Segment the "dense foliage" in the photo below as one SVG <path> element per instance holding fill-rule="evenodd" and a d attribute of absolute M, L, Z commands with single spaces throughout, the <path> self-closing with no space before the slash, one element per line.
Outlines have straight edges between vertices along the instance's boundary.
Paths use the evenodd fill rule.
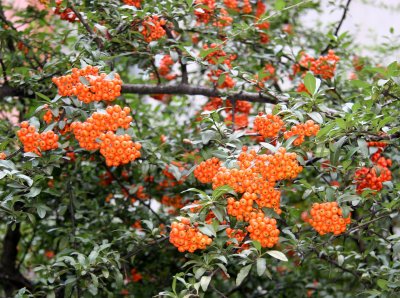
<path fill-rule="evenodd" d="M 352 1 L 332 1 L 331 5 L 344 12 L 342 19 L 325 32 L 305 27 L 302 22 L 305 13 L 326 9 L 318 1 L 284 0 L 158 0 L 60 1 L 32 0 L 25 9 L 16 11 L 3 0 L 0 7 L 0 97 L 0 214 L 1 218 L 0 297 L 152 297 L 387 297 L 395 297 L 400 290 L 400 232 L 399 209 L 400 65 L 396 61 L 382 67 L 379 60 L 361 56 L 351 36 L 340 29 Z M 393 48 L 379 49 L 388 59 Z"/>

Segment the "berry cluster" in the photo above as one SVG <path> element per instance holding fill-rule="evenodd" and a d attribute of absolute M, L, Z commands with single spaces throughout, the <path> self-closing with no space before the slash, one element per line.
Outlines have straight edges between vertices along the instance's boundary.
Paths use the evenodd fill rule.
<path fill-rule="evenodd" d="M 254 130 L 259 133 L 265 138 L 274 138 L 278 136 L 279 132 L 284 130 L 284 123 L 280 117 L 279 116 L 270 114 L 264 115 L 260 112 L 258 116 L 255 118 L 254 123 Z"/>
<path fill-rule="evenodd" d="M 242 13 L 249 14 L 252 12 L 252 7 L 250 1 L 251 0 L 243 0 Z"/>
<path fill-rule="evenodd" d="M 64 8 L 64 10 L 61 6 L 63 1 L 61 0 L 56 0 L 56 8 L 54 12 L 56 15 L 60 15 L 61 20 L 65 20 L 72 23 L 77 22 L 79 22 L 79 20 L 76 15 L 71 8 Z"/>
<path fill-rule="evenodd" d="M 265 4 L 261 1 L 258 1 L 257 3 L 256 14 L 256 22 L 255 26 L 261 31 L 260 34 L 260 42 L 263 44 L 265 44 L 269 42 L 269 35 L 264 32 L 270 28 L 270 24 L 268 21 L 260 22 L 259 21 L 260 17 L 266 12 L 266 8 Z"/>
<path fill-rule="evenodd" d="M 2 152 L 0 152 L 0 160 L 5 160 L 7 157 L 6 153 Z"/>
<path fill-rule="evenodd" d="M 122 135 L 115 135 L 115 133 L 109 130 L 106 134 L 102 133 L 99 137 L 100 143 L 100 153 L 105 157 L 107 166 L 117 166 L 129 163 L 129 162 L 133 161 L 141 156 L 140 152 L 141 144 L 133 142 L 128 134 Z"/>
<path fill-rule="evenodd" d="M 204 58 L 207 62 L 214 65 L 221 64 L 221 63 L 225 64 L 230 68 L 232 67 L 231 63 L 235 58 L 234 54 L 228 57 L 225 51 L 223 50 L 221 45 L 218 45 L 214 43 L 209 46 L 206 43 L 202 48 L 206 51 L 213 49 L 214 49 L 212 52 L 207 54 Z"/>
<path fill-rule="evenodd" d="M 160 62 L 160 65 L 158 69 L 159 75 L 163 77 L 168 80 L 172 80 L 176 78 L 176 76 L 175 74 L 171 74 L 171 69 L 175 62 L 173 60 L 170 55 L 164 55 Z"/>
<path fill-rule="evenodd" d="M 288 139 L 293 136 L 299 136 L 294 140 L 293 145 L 298 146 L 304 142 L 305 136 L 309 137 L 311 136 L 315 136 L 318 132 L 320 128 L 320 126 L 319 125 L 314 123 L 314 121 L 310 120 L 309 120 L 304 123 L 305 124 L 301 123 L 296 125 L 292 127 L 290 131 L 286 131 L 284 134 L 284 139 Z"/>
<path fill-rule="evenodd" d="M 280 232 L 276 224 L 277 224 L 276 220 L 267 217 L 261 212 L 257 213 L 253 212 L 251 215 L 251 218 L 249 222 L 249 226 L 245 228 L 250 234 L 250 239 L 260 242 L 261 246 L 270 248 L 274 246 L 278 241 Z"/>
<path fill-rule="evenodd" d="M 57 85 L 59 94 L 62 96 L 75 96 L 80 100 L 86 103 L 103 100 L 112 101 L 116 99 L 120 94 L 122 83 L 119 74 L 114 74 L 114 78 L 108 78 L 106 74 L 102 73 L 99 75 L 97 67 L 88 66 L 83 69 L 72 68 L 72 74 L 60 77 L 55 77 L 51 80 Z"/>
<path fill-rule="evenodd" d="M 310 212 L 310 216 L 307 215 L 303 217 L 305 221 L 309 223 L 321 236 L 328 233 L 333 233 L 336 235 L 343 233 L 346 229 L 346 225 L 350 223 L 350 216 L 344 219 L 343 216 L 342 209 L 338 206 L 337 202 L 329 202 L 325 203 L 314 203 Z"/>
<path fill-rule="evenodd" d="M 237 100 L 236 102 L 235 100 L 235 112 L 238 112 L 246 114 L 249 115 L 252 107 L 252 105 L 250 102 L 246 101 Z M 232 108 L 232 102 L 229 100 L 226 101 L 226 106 L 230 108 Z"/>
<path fill-rule="evenodd" d="M 87 150 L 96 150 L 100 148 L 100 144 L 96 140 L 102 133 L 106 133 L 107 131 L 111 131 L 115 132 L 119 128 L 128 129 L 133 117 L 129 116 L 130 110 L 128 107 L 122 108 L 118 105 L 106 107 L 106 113 L 95 112 L 84 122 L 74 122 L 70 125 L 73 132 L 81 147 Z"/>
<path fill-rule="evenodd" d="M 141 145 L 138 143 L 134 143 L 129 135 L 115 135 L 115 131 L 119 128 L 128 129 L 133 118 L 129 115 L 130 111 L 129 107 L 122 108 L 118 105 L 106 107 L 106 113 L 102 113 L 96 112 L 84 122 L 74 122 L 70 125 L 72 130 L 81 147 L 87 150 L 95 150 L 100 149 L 100 153 L 106 158 L 106 162 L 108 166 L 116 166 L 130 162 L 140 157 L 140 151 Z"/>
<path fill-rule="evenodd" d="M 231 25 L 233 21 L 233 18 L 229 16 L 229 13 L 223 8 L 221 8 L 218 15 L 217 16 L 217 20 L 212 24 L 216 27 L 217 27 L 221 28 L 226 27 Z"/>
<path fill-rule="evenodd" d="M 53 118 L 53 116 L 51 110 L 47 110 L 45 114 L 43 116 L 43 120 L 48 124 L 52 122 Z"/>
<path fill-rule="evenodd" d="M 224 0 L 224 5 L 228 8 L 233 10 L 237 10 L 238 6 L 238 1 L 236 0 Z"/>
<path fill-rule="evenodd" d="M 300 71 L 301 66 L 302 67 L 311 71 L 314 75 L 318 75 L 325 79 L 329 79 L 333 77 L 336 70 L 337 63 L 341 59 L 337 56 L 336 56 L 333 50 L 329 50 L 327 56 L 321 56 L 317 59 L 308 55 L 308 54 L 303 53 L 298 65 L 294 65 L 293 68 L 295 74 Z"/>
<path fill-rule="evenodd" d="M 212 243 L 212 239 L 198 231 L 198 229 L 190 227 L 190 220 L 187 218 L 181 218 L 180 222 L 174 222 L 171 224 L 170 241 L 175 247 L 177 247 L 180 252 L 188 251 L 192 253 L 198 249 L 204 249 Z"/>
<path fill-rule="evenodd" d="M 195 3 L 197 6 L 201 6 L 201 8 L 196 8 L 194 12 L 198 23 L 201 23 L 208 24 L 211 18 L 214 13 L 216 5 L 216 1 L 214 0 L 196 0 Z"/>
<path fill-rule="evenodd" d="M 138 272 L 136 268 L 132 268 L 130 272 L 131 274 L 131 278 L 132 282 L 136 283 L 137 282 L 138 282 L 143 279 L 143 278 L 142 274 Z"/>
<path fill-rule="evenodd" d="M 392 166 L 392 159 L 387 159 L 383 156 L 381 154 L 383 150 L 388 144 L 384 142 L 368 142 L 368 147 L 377 147 L 378 149 L 375 153 L 371 155 L 371 160 L 374 165 L 370 168 L 364 167 L 356 171 L 354 179 L 356 184 L 356 190 L 358 194 L 362 193 L 364 189 L 368 188 L 373 190 L 380 191 L 383 187 L 383 182 L 390 181 L 392 178 L 391 172 L 388 168 Z"/>
<path fill-rule="evenodd" d="M 223 105 L 223 100 L 221 98 L 217 97 L 211 97 L 209 101 L 207 102 L 203 108 L 204 111 L 212 111 L 217 110 L 217 109 L 222 107 Z"/>
<path fill-rule="evenodd" d="M 213 178 L 217 173 L 221 165 L 221 163 L 218 158 L 214 157 L 202 162 L 198 165 L 194 171 L 194 176 L 202 183 L 211 183 Z"/>
<path fill-rule="evenodd" d="M 41 151 L 46 151 L 56 149 L 58 148 L 58 136 L 52 131 L 44 132 L 39 134 L 34 126 L 30 125 L 25 121 L 21 123 L 21 129 L 17 133 L 18 137 L 24 146 L 24 152 L 33 152 L 41 156 Z"/>
<path fill-rule="evenodd" d="M 253 208 L 254 201 L 257 199 L 257 195 L 255 193 L 251 193 L 245 192 L 247 193 L 244 193 L 241 199 L 237 201 L 233 197 L 229 197 L 227 200 L 227 211 L 228 215 L 230 215 L 234 217 L 239 221 L 249 221 L 251 212 L 252 212 L 256 209 Z"/>
<path fill-rule="evenodd" d="M 226 233 L 228 237 L 230 240 L 227 241 L 227 245 L 229 245 L 234 244 L 236 248 L 237 247 L 239 248 L 238 252 L 249 248 L 249 244 L 246 244 L 242 243 L 244 240 L 247 234 L 248 233 L 240 229 L 233 229 L 229 227 L 229 228 L 226 229 Z"/>
<path fill-rule="evenodd" d="M 217 88 L 222 89 L 228 88 L 229 89 L 234 87 L 236 83 L 235 82 L 228 74 L 220 69 L 216 69 L 218 70 L 211 70 L 208 74 L 208 76 L 211 82 L 215 84 Z M 221 82 L 219 78 L 221 78 L 219 77 L 223 76 L 224 80 Z"/>
<path fill-rule="evenodd" d="M 234 119 L 235 124 L 234 128 L 237 129 L 239 129 L 247 127 L 249 124 L 248 114 L 240 113 L 235 113 L 235 117 L 233 120 L 233 113 L 228 113 L 225 119 L 225 123 L 229 124 L 233 122 Z"/>
<path fill-rule="evenodd" d="M 310 94 L 310 93 L 307 89 L 304 83 L 300 83 L 297 88 L 296 91 L 299 92 L 304 92 Z"/>
<path fill-rule="evenodd" d="M 166 23 L 165 19 L 160 19 L 160 17 L 156 15 L 152 16 L 150 16 L 145 19 L 142 23 L 142 28 L 140 32 L 143 36 L 145 41 L 149 42 L 160 39 L 165 36 L 166 32 L 163 27 Z"/>
<path fill-rule="evenodd" d="M 141 4 L 141 0 L 123 0 L 124 4 L 132 6 L 135 6 L 136 8 L 140 8 Z"/>
<path fill-rule="evenodd" d="M 174 209 L 167 211 L 171 214 L 173 214 L 178 210 L 184 207 L 183 198 L 179 195 L 173 196 L 163 195 L 162 199 L 161 200 L 161 204 L 165 205 L 166 206 L 171 207 Z"/>
<path fill-rule="evenodd" d="M 285 148 L 280 148 L 276 154 L 272 155 L 257 155 L 254 149 L 247 153 L 247 147 L 243 149 L 237 160 L 238 160 L 239 169 L 228 169 L 222 166 L 213 179 L 213 189 L 223 185 L 230 185 L 237 193 L 249 193 L 253 201 L 260 207 L 264 207 L 273 208 L 278 214 L 282 213 L 279 207 L 280 203 L 280 192 L 274 189 L 276 181 L 287 179 L 295 179 L 302 169 L 297 162 L 295 153 L 286 153 Z M 232 211 L 239 208 L 234 207 Z M 243 215 L 241 212 L 239 215 Z"/>

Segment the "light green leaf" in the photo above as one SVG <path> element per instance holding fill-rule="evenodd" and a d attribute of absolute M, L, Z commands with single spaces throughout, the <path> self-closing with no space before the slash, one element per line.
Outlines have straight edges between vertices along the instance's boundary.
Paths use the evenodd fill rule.
<path fill-rule="evenodd" d="M 288 261 L 287 257 L 282 252 L 274 250 L 269 250 L 271 251 L 267 251 L 266 253 L 273 257 L 282 261 Z"/>

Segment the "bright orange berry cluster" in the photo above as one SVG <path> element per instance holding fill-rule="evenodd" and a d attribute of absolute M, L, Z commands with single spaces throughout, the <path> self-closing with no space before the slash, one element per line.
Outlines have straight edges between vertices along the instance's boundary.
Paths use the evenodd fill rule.
<path fill-rule="evenodd" d="M 99 136 L 100 144 L 100 153 L 105 157 L 107 166 L 117 166 L 129 163 L 129 162 L 133 161 L 141 156 L 140 151 L 141 147 L 141 143 L 135 143 L 132 141 L 130 136 L 126 134 L 122 135 L 115 135 L 115 133 L 109 130 L 105 135 L 104 133 Z"/>
<path fill-rule="evenodd" d="M 248 114 L 242 113 L 235 113 L 235 117 L 234 119 L 235 125 L 234 129 L 239 129 L 247 127 L 249 125 L 249 121 Z M 233 122 L 233 113 L 228 113 L 225 119 L 225 122 L 228 124 Z"/>
<path fill-rule="evenodd" d="M 368 147 L 370 147 L 385 148 L 388 144 L 386 142 L 370 141 L 371 142 L 367 142 Z"/>
<path fill-rule="evenodd" d="M 43 117 L 43 120 L 48 124 L 52 122 L 53 116 L 51 110 L 47 110 Z"/>
<path fill-rule="evenodd" d="M 141 4 L 141 0 L 123 0 L 124 4 L 132 6 L 135 6 L 136 8 L 140 8 Z"/>
<path fill-rule="evenodd" d="M 224 0 L 224 4 L 227 8 L 235 10 L 237 10 L 238 6 L 238 1 L 236 0 Z"/>
<path fill-rule="evenodd" d="M 171 80 L 177 77 L 175 76 L 177 75 L 171 74 L 171 69 L 175 62 L 173 60 L 170 55 L 164 55 L 160 62 L 160 67 L 159 65 L 158 71 L 160 75 L 168 80 Z"/>
<path fill-rule="evenodd" d="M 329 233 L 333 233 L 336 235 L 343 233 L 346 229 L 346 225 L 350 223 L 350 214 L 347 218 L 343 218 L 342 209 L 339 207 L 337 202 L 328 202 L 326 203 L 314 203 L 310 212 L 310 217 L 304 216 L 305 221 L 306 221 L 321 235 Z"/>
<path fill-rule="evenodd" d="M 227 240 L 227 245 L 233 244 L 238 245 L 240 246 L 238 247 L 244 248 L 242 243 L 245 238 L 247 233 L 244 231 L 240 229 L 237 229 L 227 228 L 226 231 L 227 236 L 231 239 L 236 239 L 237 243 L 235 243 L 232 241 Z M 244 245 L 247 246 L 249 245 Z"/>
<path fill-rule="evenodd" d="M 56 8 L 54 12 L 56 15 L 60 15 L 61 20 L 65 20 L 72 23 L 77 22 L 79 22 L 79 20 L 76 15 L 71 8 L 62 8 L 61 6 L 63 1 L 61 0 L 56 0 Z"/>
<path fill-rule="evenodd" d="M 6 153 L 2 152 L 0 152 L 0 160 L 5 160 L 7 157 Z"/>
<path fill-rule="evenodd" d="M 368 188 L 373 190 L 380 191 L 383 187 L 383 182 L 390 181 L 392 178 L 391 172 L 388 168 L 392 166 L 392 159 L 387 159 L 383 156 L 381 154 L 383 150 L 388 144 L 384 142 L 368 142 L 368 147 L 377 147 L 378 151 L 371 155 L 371 161 L 373 162 L 374 166 L 370 168 L 364 167 L 356 171 L 354 179 L 355 181 L 357 193 L 362 193 L 364 189 Z"/>
<path fill-rule="evenodd" d="M 242 12 L 246 14 L 248 14 L 252 12 L 252 7 L 250 1 L 251 0 L 243 0 Z"/>
<path fill-rule="evenodd" d="M 17 135 L 24 147 L 24 152 L 33 152 L 41 156 L 41 151 L 46 151 L 56 149 L 58 148 L 58 141 L 59 137 L 53 131 L 43 132 L 39 134 L 34 126 L 29 124 L 29 123 L 25 121 L 21 123 L 21 129 L 17 133 Z"/>
<path fill-rule="evenodd" d="M 257 199 L 257 195 L 254 193 L 251 193 L 245 192 L 240 200 L 236 200 L 232 197 L 227 198 L 227 211 L 228 215 L 235 217 L 239 221 L 249 221 L 251 212 L 255 210 L 253 207 L 253 205 L 256 199 Z"/>
<path fill-rule="evenodd" d="M 298 65 L 294 65 L 293 68 L 295 74 L 300 71 L 300 66 L 311 71 L 314 75 L 318 75 L 325 79 L 329 79 L 333 77 L 336 70 L 337 63 L 341 59 L 337 56 L 336 56 L 333 50 L 329 50 L 327 56 L 321 56 L 317 59 L 314 58 L 304 53 L 303 53 Z"/>
<path fill-rule="evenodd" d="M 264 115 L 260 112 L 258 116 L 255 118 L 254 123 L 254 130 L 259 133 L 265 138 L 274 138 L 278 136 L 279 132 L 284 130 L 284 123 L 280 117 L 279 116 L 270 114 Z"/>
<path fill-rule="evenodd" d="M 293 145 L 297 146 L 303 143 L 305 138 L 306 137 L 315 136 L 318 132 L 320 128 L 319 124 L 315 124 L 313 120 L 309 120 L 304 123 L 305 124 L 301 123 L 293 126 L 290 131 L 286 131 L 284 134 L 284 139 L 288 139 L 293 136 L 299 136 L 294 140 Z"/>
<path fill-rule="evenodd" d="M 230 69 L 232 66 L 230 62 L 234 60 L 235 56 L 231 55 L 232 56 L 228 56 L 224 50 L 223 50 L 221 45 L 218 45 L 214 43 L 212 43 L 209 47 L 206 43 L 203 47 L 204 50 L 215 49 L 210 53 L 205 56 L 204 59 L 211 64 L 216 65 L 221 63 L 226 64 Z"/>
<path fill-rule="evenodd" d="M 297 88 L 296 91 L 299 92 L 304 92 L 310 94 L 310 93 L 307 89 L 304 83 L 300 83 Z"/>
<path fill-rule="evenodd" d="M 222 71 L 223 70 L 217 69 L 219 70 L 211 70 L 208 74 L 208 76 L 211 82 L 215 84 L 217 88 L 222 89 L 228 88 L 229 89 L 234 87 L 236 83 L 235 82 L 227 73 Z M 219 82 L 219 77 L 223 75 L 224 76 L 224 80 L 221 82 Z"/>
<path fill-rule="evenodd" d="M 216 18 L 216 21 L 212 23 L 216 27 L 222 28 L 225 27 L 232 25 L 233 19 L 229 14 L 224 8 L 219 9 L 219 13 Z"/>
<path fill-rule="evenodd" d="M 235 112 L 240 112 L 245 114 L 249 114 L 251 110 L 252 106 L 251 102 L 238 100 L 236 101 L 235 102 Z M 226 101 L 226 106 L 232 108 L 232 102 L 229 100 Z"/>
<path fill-rule="evenodd" d="M 253 212 L 251 215 L 251 218 L 249 222 L 249 226 L 245 228 L 250 234 L 250 239 L 260 242 L 261 246 L 270 248 L 274 246 L 279 240 L 279 236 L 280 232 L 277 226 L 277 220 L 266 217 L 262 212 L 257 213 Z"/>
<path fill-rule="evenodd" d="M 221 107 L 223 106 L 223 100 L 221 98 L 217 97 L 211 97 L 210 99 L 203 108 L 203 110 L 207 111 L 211 111 L 216 110 Z"/>
<path fill-rule="evenodd" d="M 95 112 L 84 122 L 74 122 L 70 125 L 73 132 L 81 147 L 87 150 L 96 150 L 100 148 L 99 144 L 96 140 L 102 133 L 106 133 L 108 131 L 115 131 L 119 128 L 128 129 L 133 117 L 129 116 L 130 110 L 128 107 L 122 108 L 118 105 L 106 107 L 106 113 Z"/>
<path fill-rule="evenodd" d="M 237 193 L 248 193 L 257 205 L 261 208 L 263 207 L 272 208 L 279 214 L 281 213 L 280 206 L 280 192 L 274 189 L 276 181 L 287 179 L 295 179 L 302 169 L 298 164 L 295 153 L 286 153 L 285 148 L 280 148 L 276 154 L 272 155 L 257 155 L 253 149 L 248 153 L 245 147 L 237 159 L 240 169 L 228 169 L 222 166 L 213 179 L 213 189 L 223 185 L 230 185 Z M 233 207 L 233 202 L 230 203 Z M 231 208 L 233 210 L 238 208 Z"/>
<path fill-rule="evenodd" d="M 173 196 L 163 195 L 162 199 L 161 200 L 161 204 L 165 205 L 166 206 L 171 207 L 174 209 L 167 211 L 171 214 L 177 213 L 176 212 L 176 210 L 178 210 L 184 207 L 183 198 L 179 195 Z"/>
<path fill-rule="evenodd" d="M 196 228 L 192 228 L 190 224 L 190 220 L 187 218 L 181 218 L 180 222 L 173 222 L 171 225 L 171 230 L 169 240 L 175 247 L 177 247 L 180 252 L 188 251 L 192 253 L 198 249 L 204 249 L 212 243 L 212 239 L 207 236 L 203 234 Z"/>
<path fill-rule="evenodd" d="M 166 23 L 165 19 L 160 19 L 160 17 L 156 15 L 154 15 L 146 18 L 142 23 L 142 27 L 141 31 L 140 31 L 143 36 L 145 41 L 149 42 L 160 39 L 165 36 L 166 32 L 163 27 Z"/>
<path fill-rule="evenodd" d="M 221 165 L 221 163 L 218 158 L 214 157 L 211 158 L 206 160 L 202 162 L 198 165 L 194 171 L 194 176 L 202 183 L 211 183 L 214 177 L 218 171 Z"/>
<path fill-rule="evenodd" d="M 119 75 L 115 73 L 113 79 L 107 77 L 107 76 L 104 72 L 99 75 L 97 67 L 87 66 L 86 68 L 82 69 L 73 68 L 70 75 L 59 77 L 55 77 L 51 80 L 57 85 L 59 94 L 62 96 L 75 96 L 80 100 L 86 103 L 103 100 L 112 101 L 116 99 L 120 94 L 122 83 Z"/>
<path fill-rule="evenodd" d="M 211 18 L 214 13 L 216 5 L 216 1 L 214 0 L 196 0 L 195 3 L 197 6 L 201 6 L 201 8 L 196 8 L 194 12 L 198 23 L 201 23 L 208 24 Z"/>

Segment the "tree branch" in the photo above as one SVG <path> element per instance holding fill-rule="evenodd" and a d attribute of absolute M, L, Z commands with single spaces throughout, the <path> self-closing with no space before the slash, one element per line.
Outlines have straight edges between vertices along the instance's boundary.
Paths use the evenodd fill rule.
<path fill-rule="evenodd" d="M 350 4 L 352 0 L 347 0 L 347 2 L 344 9 L 342 16 L 334 32 L 334 36 L 336 36 L 337 37 L 341 27 L 347 15 L 347 13 L 349 9 Z M 323 54 L 327 53 L 330 48 L 331 48 L 331 44 L 327 44 L 329 45 L 322 51 L 322 55 Z"/>
<path fill-rule="evenodd" d="M 267 94 L 260 92 L 260 93 L 241 91 L 225 92 L 212 88 L 200 86 L 196 86 L 187 84 L 171 85 L 161 85 L 139 84 L 124 84 L 121 91 L 122 93 L 145 94 L 164 94 L 187 95 L 201 95 L 209 97 L 225 97 L 225 96 L 229 99 L 236 99 L 245 100 L 251 102 L 273 103 L 274 104 L 278 103 L 279 99 L 273 95 Z"/>
<path fill-rule="evenodd" d="M 101 49 L 103 48 L 103 44 L 101 39 L 99 38 L 88 24 L 80 13 L 74 6 L 73 4 L 68 2 L 68 6 L 75 14 L 80 21 L 83 26 L 84 26 L 86 30 L 96 43 L 99 49 Z"/>

